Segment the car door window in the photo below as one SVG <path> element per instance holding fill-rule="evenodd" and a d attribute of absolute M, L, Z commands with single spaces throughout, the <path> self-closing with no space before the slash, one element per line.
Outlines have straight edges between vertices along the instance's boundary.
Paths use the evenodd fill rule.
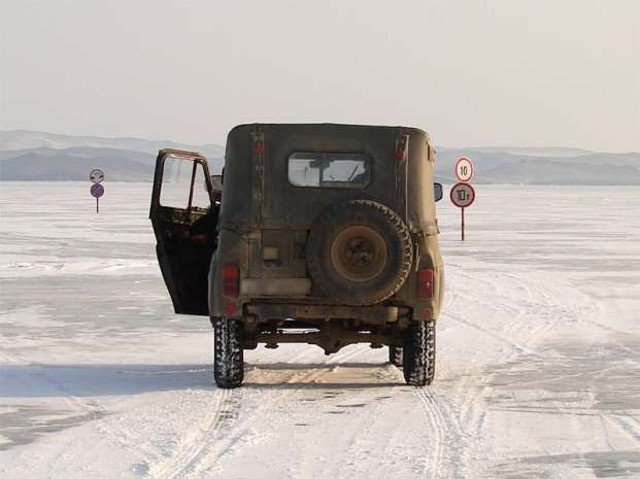
<path fill-rule="evenodd" d="M 210 202 L 207 183 L 203 166 L 199 163 L 195 161 L 173 155 L 168 155 L 165 159 L 164 163 L 161 189 L 160 194 L 160 205 L 166 207 L 184 209 L 189 209 L 193 207 L 206 208 L 210 207 Z"/>

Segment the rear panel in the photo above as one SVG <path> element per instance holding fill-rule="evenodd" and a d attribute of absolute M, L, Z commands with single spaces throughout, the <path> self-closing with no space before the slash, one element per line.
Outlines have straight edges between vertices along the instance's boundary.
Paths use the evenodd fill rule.
<path fill-rule="evenodd" d="M 304 283 L 308 275 L 305 252 L 308 233 L 316 217 L 329 205 L 353 199 L 373 200 L 392 208 L 406 221 L 414 239 L 419 267 L 430 266 L 441 272 L 441 259 L 437 244 L 433 187 L 433 157 L 427 134 L 417 129 L 393 127 L 369 127 L 346 125 L 256 125 L 237 126 L 228 136 L 225 182 L 220 223 L 221 243 L 213 264 L 210 302 L 213 313 L 228 315 L 234 309 L 236 317 L 242 314 L 242 302 L 262 296 L 248 291 L 263 291 L 266 287 L 283 288 L 281 297 L 319 294 Z M 358 189 L 306 187 L 295 186 L 289 182 L 287 168 L 289 156 L 302 152 L 363 153 L 372 160 L 371 177 L 367 187 Z M 219 291 L 217 275 L 221 264 L 231 262 L 240 265 L 242 279 L 248 286 L 237 300 L 225 301 Z M 415 303 L 416 279 L 412 275 L 391 300 Z M 437 313 L 435 299 L 427 305 L 416 303 L 416 307 L 426 306 L 433 317 Z M 441 281 L 436 280 L 435 297 L 440 295 Z"/>

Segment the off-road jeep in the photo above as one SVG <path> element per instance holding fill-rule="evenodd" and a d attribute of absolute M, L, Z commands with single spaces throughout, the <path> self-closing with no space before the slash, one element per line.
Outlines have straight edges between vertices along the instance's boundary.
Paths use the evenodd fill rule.
<path fill-rule="evenodd" d="M 260 342 L 273 349 L 280 343 L 314 343 L 330 354 L 349 344 L 363 342 L 375 347 L 389 346 L 389 361 L 402 368 L 407 384 L 421 386 L 433 381 L 435 361 L 435 326 L 443 296 L 443 265 L 439 249 L 435 202 L 442 197 L 442 186 L 433 182 L 435 153 L 427 133 L 415 128 L 319 124 L 252 124 L 235 127 L 228 135 L 223 175 L 210 177 L 206 159 L 197 153 L 167 149 L 158 152 L 150 214 L 156 238 L 159 263 L 176 313 L 209 316 L 214 330 L 214 377 L 219 388 L 239 387 L 244 377 L 243 349 L 255 349 Z"/>

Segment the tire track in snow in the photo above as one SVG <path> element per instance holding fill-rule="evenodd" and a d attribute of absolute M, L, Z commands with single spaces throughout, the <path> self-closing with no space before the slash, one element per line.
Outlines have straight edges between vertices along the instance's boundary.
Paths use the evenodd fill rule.
<path fill-rule="evenodd" d="M 153 464 L 149 468 L 150 477 L 157 479 L 171 479 L 185 477 L 195 477 L 227 452 L 247 434 L 250 425 L 261 416 L 262 411 L 272 408 L 283 400 L 304 388 L 304 382 L 317 380 L 333 370 L 321 368 L 295 372 L 285 379 L 284 383 L 302 383 L 298 389 L 276 389 L 269 391 L 273 397 L 261 399 L 258 406 L 251 409 L 248 416 L 236 424 L 233 424 L 239 415 L 242 402 L 243 388 L 230 390 L 216 389 L 216 402 L 207 415 L 203 426 L 201 422 L 197 429 L 189 432 L 182 440 L 177 450 L 169 460 Z M 336 355 L 326 363 L 330 364 L 361 354 L 360 348 L 345 353 Z M 290 361 L 297 361 L 311 354 L 307 351 L 293 357 Z M 232 411 L 224 409 L 231 404 Z M 228 429 L 224 430 L 223 425 L 227 425 Z"/>
<path fill-rule="evenodd" d="M 619 431 L 633 442 L 636 447 L 640 447 L 640 421 L 637 420 L 628 415 L 607 415 L 609 416 L 604 416 L 606 420 L 615 426 Z"/>
<path fill-rule="evenodd" d="M 438 477 L 443 463 L 443 447 L 446 437 L 447 422 L 444 417 L 441 411 L 436 398 L 433 393 L 429 388 L 415 388 L 413 392 L 420 402 L 422 406 L 421 411 L 426 418 L 429 425 L 429 432 L 433 435 L 428 442 L 427 447 L 427 452 L 423 469 L 423 474 L 427 477 Z"/>
<path fill-rule="evenodd" d="M 181 477 L 198 462 L 208 452 L 209 440 L 216 441 L 215 435 L 223 424 L 237 417 L 241 404 L 242 389 L 220 389 L 216 388 L 213 393 L 215 399 L 212 409 L 208 409 L 204 421 L 199 423 L 193 430 L 188 431 L 182 438 L 176 450 L 168 460 L 162 458 L 149 465 L 149 475 L 155 479 L 160 479 Z M 302 359 L 309 354 L 301 353 L 293 358 Z M 232 409 L 224 409 L 229 405 Z"/>
<path fill-rule="evenodd" d="M 547 338 L 552 337 L 559 322 L 590 323 L 615 333 L 620 332 L 592 320 L 600 311 L 602 305 L 581 292 L 553 283 L 546 283 L 535 275 L 523 278 L 515 274 L 497 273 L 488 277 L 485 285 L 468 273 L 459 273 L 474 283 L 472 290 L 478 292 L 471 297 L 464 296 L 465 302 L 477 303 L 483 310 L 495 311 L 501 321 L 488 322 L 489 328 L 484 325 L 480 316 L 478 324 L 468 318 L 479 317 L 465 312 L 461 317 L 450 313 L 445 316 L 488 335 L 501 342 L 511 345 L 510 351 L 499 352 L 494 358 L 499 361 L 516 361 L 524 355 L 531 355 L 550 361 L 550 355 L 561 361 L 565 356 L 559 351 L 546 349 L 542 351 L 537 345 Z M 449 417 L 456 419 L 459 434 L 466 428 L 465 436 L 461 436 L 463 442 L 464 464 L 472 464 L 479 456 L 474 454 L 473 434 L 481 434 L 487 415 L 480 398 L 491 392 L 489 385 L 496 372 L 486 376 L 482 374 L 478 381 L 464 381 L 471 384 L 458 415 L 449 410 Z M 599 415 L 603 441 L 610 450 L 614 450 L 606 423 L 613 425 L 632 441 L 632 447 L 637 447 L 640 442 L 640 431 L 630 416 L 612 417 L 608 415 Z M 592 371 L 579 371 L 570 373 L 518 383 L 519 387 L 562 381 L 595 373 Z M 607 339 L 633 357 L 639 354 L 615 338 Z M 561 403 L 553 405 L 562 417 L 574 416 L 574 412 Z M 600 375 L 624 366 L 616 365 L 594 372 Z M 498 283 L 509 284 L 511 289 L 502 292 Z M 445 409 L 456 404 L 445 401 L 442 405 Z M 522 346 L 520 338 L 526 338 L 527 346 Z M 463 300 L 463 295 L 459 293 L 453 296 Z M 488 287 L 492 289 L 486 293 L 482 292 Z M 509 315 L 515 316 L 510 320 Z"/>
<path fill-rule="evenodd" d="M 232 450 L 234 446 L 242 440 L 251 430 L 250 426 L 257 420 L 263 417 L 262 412 L 266 410 L 273 410 L 286 399 L 305 389 L 305 383 L 318 380 L 332 372 L 334 368 L 321 368 L 316 370 L 312 369 L 293 373 L 285 382 L 290 384 L 295 383 L 300 383 L 300 387 L 288 389 L 276 388 L 270 391 L 273 397 L 266 401 L 261 399 L 258 406 L 251 409 L 250 414 L 225 434 L 218 438 L 215 443 L 210 445 L 202 456 L 187 466 L 184 470 L 185 474 L 183 477 L 198 477 L 220 458 Z M 362 353 L 362 348 L 355 348 L 350 351 L 339 353 L 327 360 L 326 364 L 340 366 L 336 362 L 354 358 Z M 306 353 L 302 357 L 310 355 L 310 351 Z"/>
<path fill-rule="evenodd" d="M 443 320 L 450 319 L 491 338 L 509 346 L 508 350 L 496 349 L 493 353 L 497 362 L 511 361 L 523 355 L 542 356 L 534 348 L 524 345 L 516 339 L 526 333 L 527 343 L 530 344 L 550 330 L 562 317 L 551 308 L 540 316 L 540 322 L 524 321 L 525 317 L 533 311 L 537 311 L 540 305 L 555 305 L 548 290 L 531 281 L 525 281 L 517 275 L 499 272 L 480 279 L 471 274 L 458 271 L 453 272 L 477 284 L 472 288 L 465 289 L 465 294 L 455 291 L 450 296 L 454 304 L 457 299 L 464 300 L 463 304 L 475 303 L 483 309 L 495 312 L 506 319 L 510 318 L 504 328 L 496 329 L 484 326 L 484 321 L 475 322 L 457 314 L 445 313 Z M 456 393 L 452 396 L 439 398 L 438 408 L 450 427 L 448 433 L 457 437 L 448 437 L 448 449 L 460 458 L 465 457 L 460 463 L 473 465 L 475 452 L 479 447 L 487 418 L 487 412 L 482 398 L 493 390 L 488 386 L 497 373 L 477 372 L 473 367 L 466 368 L 463 378 L 457 382 Z M 506 282 L 514 288 L 514 292 L 505 291 L 501 282 Z M 453 460 L 451 466 L 456 469 L 454 476 L 461 476 L 457 469 L 459 461 Z M 468 294 L 468 290 L 478 292 L 471 297 Z M 573 307 L 567 312 L 576 315 Z M 488 302 L 484 297 L 492 298 Z M 452 306 L 448 311 L 456 309 Z M 477 317 L 477 313 L 469 316 Z"/>
<path fill-rule="evenodd" d="M 362 469 L 363 464 L 369 467 L 377 460 L 393 453 L 390 449 L 398 438 L 404 436 L 403 421 L 395 421 L 387 427 L 381 436 L 379 429 L 378 418 L 388 413 L 388 404 L 381 403 L 377 401 L 370 403 L 368 408 L 358 415 L 356 420 L 352 419 L 347 423 L 351 428 L 346 428 L 343 437 L 347 429 L 351 429 L 348 439 L 348 446 L 340 449 L 340 456 L 336 457 L 329 477 L 361 477 L 367 474 L 369 469 Z M 387 381 L 398 382 L 398 387 L 391 386 L 384 394 L 391 394 L 384 398 L 389 401 L 396 401 L 404 394 L 408 392 L 408 386 L 403 386 L 404 380 L 402 373 L 398 368 L 388 363 L 380 365 L 374 374 L 376 378 Z M 392 477 L 397 473 L 392 461 L 386 460 L 379 466 L 378 477 Z M 354 402 L 370 401 L 372 397 L 362 399 L 359 394 L 357 398 L 349 396 L 347 401 Z"/>
<path fill-rule="evenodd" d="M 578 316 L 574 307 L 566 311 L 564 301 L 560 312 L 556 311 L 550 294 L 548 288 L 542 287 L 530 280 L 525 281 L 518 275 L 506 272 L 499 272 L 479 278 L 467 273 L 456 270 L 455 274 L 477 283 L 474 287 L 465 289 L 465 295 L 454 291 L 454 296 L 464 298 L 464 303 L 473 303 L 477 306 L 481 306 L 504 316 L 506 323 L 498 330 L 483 326 L 484 321 L 474 322 L 464 318 L 458 314 L 445 313 L 445 318 L 451 318 L 456 321 L 486 334 L 511 347 L 514 351 L 500 359 L 506 359 L 520 354 L 539 355 L 534 349 L 513 338 L 526 333 L 527 344 L 532 344 L 538 338 L 548 331 L 568 314 L 574 317 Z M 524 297 L 513 297 L 503 290 L 503 283 L 511 284 L 512 290 L 524 292 Z M 523 316 L 533 314 L 534 310 L 536 321 L 522 320 Z M 474 296 L 469 298 L 468 291 L 478 291 Z M 486 293 L 481 293 L 486 288 L 491 290 Z M 471 317 L 477 317 L 477 314 L 470 314 Z M 486 296 L 492 301 L 486 301 Z"/>
<path fill-rule="evenodd" d="M 457 382 L 453 394 L 439 397 L 439 406 L 447 420 L 449 427 L 448 432 L 452 437 L 449 446 L 449 456 L 455 458 L 452 463 L 455 473 L 455 477 L 468 477 L 472 471 L 460 471 L 460 465 L 472 464 L 479 441 L 482 437 L 483 430 L 487 416 L 487 412 L 482 399 L 489 388 L 487 384 L 493 378 L 494 374 L 488 376 L 467 374 Z"/>
<path fill-rule="evenodd" d="M 233 396 L 236 390 L 222 389 L 216 389 L 214 392 L 214 401 L 210 410 L 209 409 L 203 422 L 199 423 L 197 428 L 188 432 L 179 445 L 177 452 L 167 461 L 149 465 L 149 472 L 150 476 L 156 479 L 166 479 L 180 477 L 185 470 L 195 461 L 199 458 L 208 443 L 207 439 L 223 421 L 225 416 L 222 412 L 227 405 L 227 400 Z"/>
<path fill-rule="evenodd" d="M 509 315 L 522 315 L 522 308 L 516 308 L 509 302 L 501 291 L 497 278 L 490 276 L 481 279 L 469 274 L 460 271 L 456 271 L 451 274 L 467 279 L 465 280 L 479 283 L 471 288 L 465 288 L 464 293 L 454 290 L 449 293 L 453 304 L 457 298 L 464 304 L 473 304 L 476 311 L 478 310 L 478 305 L 499 311 L 505 312 Z M 480 320 L 476 322 L 463 318 L 463 314 L 451 313 L 459 309 L 452 306 L 443 315 L 441 321 L 446 321 L 451 319 L 468 327 L 476 330 L 495 339 L 511 348 L 514 352 L 519 354 L 526 353 L 531 353 L 530 349 L 514 340 L 501 332 L 481 325 L 487 321 Z M 531 293 L 529 287 L 521 285 L 524 290 L 526 295 L 531 299 Z M 497 298 L 497 301 L 490 302 L 483 300 L 483 296 L 488 296 L 492 298 Z M 492 291 L 488 293 L 481 292 L 488 288 Z M 473 296 L 468 296 L 472 290 L 476 292 Z M 468 316 L 477 317 L 477 313 Z M 515 325 L 520 322 L 514 321 Z M 498 273 L 499 276 L 504 273 Z"/>
<path fill-rule="evenodd" d="M 492 337 L 500 342 L 509 346 L 518 354 L 527 354 L 538 355 L 533 350 L 514 341 L 493 330 L 489 329 L 467 320 L 457 315 L 447 313 L 447 318 L 458 322 Z"/>

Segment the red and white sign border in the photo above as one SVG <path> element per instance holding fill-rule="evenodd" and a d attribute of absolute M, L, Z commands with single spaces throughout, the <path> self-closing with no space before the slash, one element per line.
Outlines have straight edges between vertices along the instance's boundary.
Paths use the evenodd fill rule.
<path fill-rule="evenodd" d="M 450 191 L 450 199 L 453 204 L 457 207 L 464 209 L 470 207 L 474 202 L 476 197 L 476 193 L 475 190 L 471 184 L 464 182 L 459 182 L 452 187 Z M 457 187 L 461 186 L 462 185 L 463 185 L 469 188 L 472 192 L 472 198 L 471 202 L 467 205 L 465 206 L 461 206 L 457 204 L 453 197 L 453 194 Z"/>
<path fill-rule="evenodd" d="M 473 161 L 467 157 L 460 157 L 456 162 L 454 168 L 455 175 L 459 182 L 466 183 L 470 182 L 474 175 L 475 171 L 475 169 Z M 461 161 L 467 161 L 469 164 L 471 169 L 471 173 L 468 179 L 465 180 L 461 178 L 458 174 L 458 166 Z"/>

